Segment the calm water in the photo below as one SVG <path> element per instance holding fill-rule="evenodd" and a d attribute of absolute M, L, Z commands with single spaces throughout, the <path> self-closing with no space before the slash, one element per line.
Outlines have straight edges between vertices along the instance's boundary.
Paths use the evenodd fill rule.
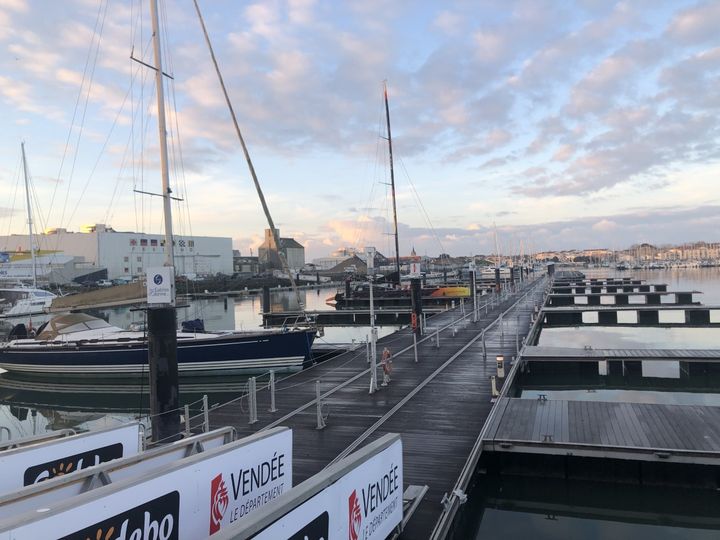
<path fill-rule="evenodd" d="M 720 496 L 717 491 L 629 485 L 519 476 L 494 476 L 491 467 L 486 475 L 479 475 L 477 482 L 460 514 L 455 539 L 549 540 L 554 539 L 614 540 L 700 540 L 720 538 Z M 720 370 L 713 365 L 681 365 L 677 362 L 642 361 L 612 370 L 604 361 L 598 365 L 564 364 L 562 368 L 533 366 L 530 373 L 524 373 L 517 379 L 512 395 L 533 400 L 541 393 L 552 399 L 710 405 L 720 407 Z M 689 328 L 578 327 L 546 329 L 541 334 L 538 344 L 558 347 L 631 348 L 720 348 L 720 328 Z M 701 290 L 704 294 L 695 297 L 705 304 L 720 305 L 720 267 L 661 271 L 610 272 L 589 270 L 584 273 L 590 277 L 631 275 L 652 282 L 667 283 L 669 290 Z"/>
<path fill-rule="evenodd" d="M 548 478 L 526 477 L 497 477 L 481 475 L 472 491 L 459 519 L 459 529 L 453 537 L 455 540 L 499 538 L 506 540 L 548 540 L 567 539 L 576 540 L 706 540 L 718 538 L 717 524 L 720 517 L 720 497 L 717 492 L 676 488 L 628 485 L 582 481 L 566 481 Z"/>
<path fill-rule="evenodd" d="M 0 426 L 8 427 L 14 438 L 65 428 L 84 430 L 115 425 L 146 415 L 149 407 L 147 382 L 132 381 L 65 379 L 60 382 L 5 373 L 0 368 Z M 208 299 L 193 301 L 188 307 L 177 310 L 179 321 L 203 317 L 207 330 L 251 330 L 262 325 L 261 295 L 226 300 Z M 207 393 L 210 404 L 226 402 L 246 392 L 247 377 L 224 377 L 215 377 L 182 379 L 180 385 L 180 405 L 191 404 L 192 413 L 201 413 L 199 400 Z M 368 327 L 325 327 L 324 336 L 316 338 L 316 343 L 323 344 L 362 342 L 370 332 Z M 133 322 L 143 322 L 143 312 L 120 308 L 101 310 L 97 315 L 104 317 L 113 325 L 126 328 Z M 307 310 L 335 309 L 325 304 L 326 299 L 337 292 L 337 287 L 301 290 Z M 291 291 L 270 291 L 273 311 L 289 311 L 298 309 L 296 296 Z M 378 327 L 379 337 L 395 332 L 396 327 Z"/>

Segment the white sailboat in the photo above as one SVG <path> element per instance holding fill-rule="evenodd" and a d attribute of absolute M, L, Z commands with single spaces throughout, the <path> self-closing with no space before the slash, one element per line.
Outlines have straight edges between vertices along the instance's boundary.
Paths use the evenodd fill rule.
<path fill-rule="evenodd" d="M 38 288 L 37 283 L 37 264 L 33 229 L 32 210 L 30 200 L 29 179 L 24 142 L 21 145 L 26 197 L 29 241 L 32 266 L 32 288 L 21 284 L 10 287 L 0 288 L 0 318 L 10 318 L 45 313 L 56 295 L 48 291 Z"/>

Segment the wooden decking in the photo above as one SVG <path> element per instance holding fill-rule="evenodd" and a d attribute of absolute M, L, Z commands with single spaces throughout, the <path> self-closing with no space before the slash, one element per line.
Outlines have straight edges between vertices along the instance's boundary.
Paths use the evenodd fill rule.
<path fill-rule="evenodd" d="M 692 304 L 683 305 L 679 304 L 636 304 L 614 305 L 603 304 L 599 305 L 577 304 L 564 306 L 547 306 L 543 308 L 543 312 L 550 313 L 565 313 L 589 311 L 657 311 L 671 310 L 696 311 L 720 310 L 720 305 Z"/>
<path fill-rule="evenodd" d="M 258 391 L 258 423 L 248 425 L 246 396 L 210 411 L 211 427 L 233 425 L 241 436 L 277 425 L 292 427 L 294 443 L 293 475 L 295 485 L 318 472 L 335 460 L 388 432 L 402 433 L 405 484 L 427 484 L 430 489 L 402 536 L 414 539 L 427 538 L 442 509 L 441 497 L 453 487 L 491 408 L 489 376 L 496 371 L 495 355 L 504 353 L 508 369 L 516 348 L 516 324 L 521 338 L 527 330 L 534 303 L 530 297 L 504 315 L 502 326 L 496 322 L 484 337 L 487 360 L 483 360 L 482 331 L 496 321 L 500 313 L 511 308 L 520 294 L 493 308 L 481 307 L 479 321 L 473 324 L 468 306 L 467 316 L 460 322 L 454 322 L 462 315 L 461 308 L 434 316 L 427 321 L 431 332 L 418 343 L 418 363 L 414 361 L 411 333 L 406 329 L 381 339 L 378 345 L 379 353 L 385 345 L 393 351 L 394 369 L 390 385 L 369 396 L 369 371 L 364 350 L 349 352 L 279 381 L 276 394 L 278 413 L 269 413 L 269 392 L 264 389 Z M 323 429 L 316 429 L 315 383 L 320 380 L 322 411 L 327 426 Z M 435 329 L 440 329 L 440 343 L 437 347 Z M 534 293 L 540 295 L 543 287 L 536 287 Z"/>
<path fill-rule="evenodd" d="M 540 346 L 527 346 L 522 353 L 523 360 L 531 362 L 547 361 L 558 362 L 582 362 L 587 361 L 596 362 L 602 360 L 656 360 L 713 362 L 720 361 L 720 349 L 598 349 L 588 348 L 584 349 Z"/>
<path fill-rule="evenodd" d="M 710 463 L 716 465 L 720 463 L 720 408 L 708 406 L 674 405 L 631 403 L 502 398 L 498 410 L 487 432 L 486 447 L 498 452 L 523 452 L 624 458 L 655 461 L 672 459 L 676 461 L 690 460 L 694 463 Z"/>

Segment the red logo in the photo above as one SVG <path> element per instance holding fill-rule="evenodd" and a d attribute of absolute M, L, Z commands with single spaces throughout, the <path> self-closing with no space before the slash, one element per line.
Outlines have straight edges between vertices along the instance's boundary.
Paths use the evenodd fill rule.
<path fill-rule="evenodd" d="M 357 497 L 356 490 L 353 491 L 349 498 L 349 540 L 358 540 L 362 518 L 361 511 L 358 498 Z"/>
<path fill-rule="evenodd" d="M 220 529 L 222 519 L 229 504 L 228 492 L 221 473 L 211 481 L 210 519 L 210 525 L 209 534 L 212 535 Z"/>

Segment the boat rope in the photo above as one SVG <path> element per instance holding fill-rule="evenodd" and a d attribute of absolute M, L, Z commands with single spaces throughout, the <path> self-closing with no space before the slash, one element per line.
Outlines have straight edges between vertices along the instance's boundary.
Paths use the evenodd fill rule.
<path fill-rule="evenodd" d="M 282 250 L 278 231 L 276 229 L 267 204 L 248 150 L 240 129 L 235 112 L 224 82 L 200 9 L 197 0 L 193 0 L 201 27 L 203 32 L 208 49 L 234 125 L 235 130 L 239 140 L 252 178 L 265 215 L 270 229 L 277 252 L 279 258 L 284 271 L 287 272 L 291 285 L 296 297 L 299 306 L 303 313 L 305 313 L 305 305 L 301 298 L 300 292 L 290 269 L 286 258 Z"/>

